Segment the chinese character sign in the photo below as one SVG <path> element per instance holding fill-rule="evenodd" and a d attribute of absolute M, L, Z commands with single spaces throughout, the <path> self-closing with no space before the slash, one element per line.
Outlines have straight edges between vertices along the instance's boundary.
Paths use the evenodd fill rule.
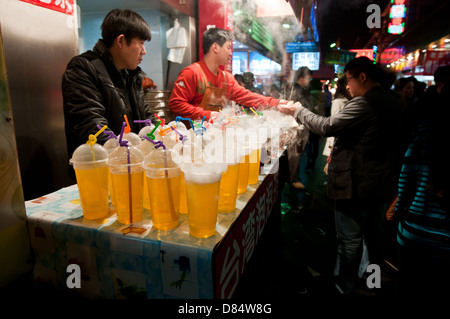
<path fill-rule="evenodd" d="M 70 15 L 73 15 L 74 11 L 74 0 L 19 0 L 25 2 L 42 7 L 59 12 Z"/>

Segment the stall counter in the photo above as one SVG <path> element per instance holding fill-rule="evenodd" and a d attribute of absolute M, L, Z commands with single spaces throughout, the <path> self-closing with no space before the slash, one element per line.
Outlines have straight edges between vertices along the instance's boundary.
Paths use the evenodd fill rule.
<path fill-rule="evenodd" d="M 143 221 L 129 225 L 119 224 L 116 216 L 112 211 L 105 219 L 89 220 L 83 218 L 77 185 L 73 185 L 36 199 L 25 202 L 31 243 L 34 256 L 34 278 L 36 282 L 50 284 L 57 288 L 91 298 L 148 298 L 153 299 L 176 298 L 202 299 L 209 298 L 231 299 L 250 259 L 273 209 L 279 211 L 280 200 L 278 161 L 263 166 L 257 185 L 249 185 L 247 192 L 238 196 L 236 208 L 233 212 L 226 214 L 219 214 L 215 235 L 206 239 L 195 238 L 189 234 L 187 215 L 180 215 L 178 227 L 170 231 L 160 231 L 152 227 L 151 213 L 144 209 Z"/>

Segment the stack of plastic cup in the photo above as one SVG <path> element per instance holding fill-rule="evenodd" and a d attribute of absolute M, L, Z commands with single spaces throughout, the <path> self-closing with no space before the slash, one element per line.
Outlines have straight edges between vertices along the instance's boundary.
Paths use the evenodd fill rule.
<path fill-rule="evenodd" d="M 150 200 L 152 218 L 154 227 L 160 230 L 170 230 L 178 226 L 180 199 L 180 188 L 181 170 L 174 161 L 175 153 L 171 150 L 163 148 L 158 148 L 153 151 L 145 158 L 144 165 Z"/>
<path fill-rule="evenodd" d="M 115 202 L 115 207 L 118 221 L 123 224 L 131 224 L 142 220 L 143 206 L 143 169 L 144 155 L 136 146 L 120 146 L 110 154 L 107 162 L 109 167 Z"/>
<path fill-rule="evenodd" d="M 84 218 L 89 219 L 94 219 L 103 218 L 108 214 L 109 202 L 109 175 L 107 163 L 108 153 L 104 147 L 96 143 L 89 144 L 87 143 L 78 147 L 74 152 L 70 162 L 74 167 Z"/>

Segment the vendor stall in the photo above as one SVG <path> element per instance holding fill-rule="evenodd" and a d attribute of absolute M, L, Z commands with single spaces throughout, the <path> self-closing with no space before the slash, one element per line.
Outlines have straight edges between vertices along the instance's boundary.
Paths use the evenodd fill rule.
<path fill-rule="evenodd" d="M 239 195 L 235 210 L 227 214 L 219 214 L 215 236 L 203 239 L 189 235 L 187 219 L 187 215 L 180 215 L 179 226 L 170 231 L 159 231 L 153 227 L 150 213 L 145 209 L 143 221 L 129 225 L 123 225 L 117 222 L 116 214 L 112 213 L 103 219 L 89 220 L 83 218 L 77 185 L 64 188 L 40 198 L 28 201 L 26 205 L 32 249 L 35 257 L 34 278 L 37 282 L 50 283 L 59 289 L 66 290 L 92 298 L 231 298 L 258 242 L 270 215 L 279 212 L 279 182 L 278 161 L 273 161 L 262 168 L 257 185 L 249 185 L 247 192 Z M 77 280 L 77 268 L 80 275 Z"/>

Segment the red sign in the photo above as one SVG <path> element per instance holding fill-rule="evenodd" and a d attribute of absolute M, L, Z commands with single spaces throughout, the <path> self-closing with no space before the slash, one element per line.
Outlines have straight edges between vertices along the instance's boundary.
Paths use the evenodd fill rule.
<path fill-rule="evenodd" d="M 242 211 L 239 217 L 232 226 L 233 230 L 228 232 L 228 234 L 213 253 L 214 262 L 213 267 L 215 282 L 215 297 L 221 299 L 227 299 L 231 298 L 248 263 L 253 253 L 272 210 L 278 199 L 279 193 L 278 188 L 279 175 L 278 171 L 276 173 L 267 175 L 264 180 L 247 205 Z"/>
<path fill-rule="evenodd" d="M 425 59 L 424 64 L 424 70 L 423 74 L 426 75 L 433 75 L 436 70 L 440 67 L 443 66 L 450 65 L 450 50 L 427 50 Z"/>
<path fill-rule="evenodd" d="M 69 15 L 73 15 L 74 13 L 74 0 L 19 0 L 21 1 L 46 8 L 52 10 L 63 13 Z"/>

